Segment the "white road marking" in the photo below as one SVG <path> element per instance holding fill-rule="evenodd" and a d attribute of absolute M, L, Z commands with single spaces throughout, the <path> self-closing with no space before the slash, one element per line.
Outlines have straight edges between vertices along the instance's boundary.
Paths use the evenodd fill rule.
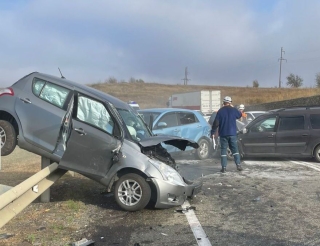
<path fill-rule="evenodd" d="M 196 216 L 193 210 L 188 210 L 188 207 L 190 207 L 190 203 L 187 201 L 186 200 L 182 206 L 183 210 L 187 210 L 184 213 L 186 216 L 190 226 L 191 230 L 192 230 L 195 237 L 198 245 L 201 246 L 211 246 L 211 244 L 199 221 Z"/>
<path fill-rule="evenodd" d="M 319 165 L 307 162 L 299 161 L 289 161 L 292 163 L 305 166 L 311 168 L 315 170 L 320 171 L 320 167 Z"/>

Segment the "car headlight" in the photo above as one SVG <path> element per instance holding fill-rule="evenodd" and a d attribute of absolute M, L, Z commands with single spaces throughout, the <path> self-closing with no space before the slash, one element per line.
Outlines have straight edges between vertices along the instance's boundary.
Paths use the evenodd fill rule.
<path fill-rule="evenodd" d="M 181 176 L 176 170 L 162 162 L 154 159 L 149 159 L 149 161 L 152 165 L 156 167 L 162 175 L 164 180 L 165 180 L 173 184 L 179 185 L 183 185 L 184 186 L 185 184 Z"/>

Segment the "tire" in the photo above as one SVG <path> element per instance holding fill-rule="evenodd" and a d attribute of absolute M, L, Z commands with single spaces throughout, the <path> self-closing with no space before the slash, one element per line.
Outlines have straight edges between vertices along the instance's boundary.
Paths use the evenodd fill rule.
<path fill-rule="evenodd" d="M 315 148 L 314 153 L 314 158 L 316 162 L 320 162 L 320 145 L 319 145 Z"/>
<path fill-rule="evenodd" d="M 13 152 L 17 144 L 17 135 L 14 128 L 10 122 L 2 120 L 0 120 L 0 130 L 1 150 L 1 156 L 6 156 Z"/>
<path fill-rule="evenodd" d="M 234 159 L 232 152 L 230 148 L 227 148 L 227 159 L 233 161 Z"/>
<path fill-rule="evenodd" d="M 211 149 L 210 151 L 211 145 L 208 140 L 204 139 L 200 139 L 199 143 L 198 141 L 199 147 L 196 151 L 196 157 L 201 160 L 208 159 L 211 153 Z"/>
<path fill-rule="evenodd" d="M 127 211 L 136 211 L 144 209 L 149 202 L 151 197 L 151 189 L 149 185 L 144 178 L 137 174 L 130 173 L 122 176 L 116 183 L 114 193 L 115 199 L 118 205 L 123 209 Z"/>

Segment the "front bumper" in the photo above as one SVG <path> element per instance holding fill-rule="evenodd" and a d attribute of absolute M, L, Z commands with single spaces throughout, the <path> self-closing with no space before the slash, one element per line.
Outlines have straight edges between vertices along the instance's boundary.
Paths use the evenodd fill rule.
<path fill-rule="evenodd" d="M 184 186 L 172 184 L 164 180 L 162 180 L 155 178 L 151 178 L 151 179 L 157 190 L 157 199 L 155 203 L 155 208 L 167 208 L 175 206 L 178 206 L 183 204 L 187 198 L 191 198 L 202 190 L 202 182 L 192 182 L 185 180 L 185 182 L 187 182 Z"/>
<path fill-rule="evenodd" d="M 184 178 L 183 178 L 185 183 L 189 185 L 187 186 L 186 187 L 187 192 L 187 197 L 190 198 L 192 198 L 201 191 L 203 183 L 202 181 L 194 182 L 187 180 Z"/>

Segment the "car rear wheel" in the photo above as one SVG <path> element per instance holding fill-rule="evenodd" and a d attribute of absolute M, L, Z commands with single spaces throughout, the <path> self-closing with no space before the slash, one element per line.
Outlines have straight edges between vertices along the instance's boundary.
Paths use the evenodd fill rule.
<path fill-rule="evenodd" d="M 117 204 L 123 209 L 129 211 L 136 211 L 144 209 L 149 202 L 151 197 L 151 189 L 149 185 L 144 178 L 137 174 L 131 173 L 122 176 L 116 183 L 114 193 Z"/>
<path fill-rule="evenodd" d="M 319 145 L 315 148 L 314 153 L 314 157 L 317 162 L 320 162 L 320 145 Z"/>
<path fill-rule="evenodd" d="M 2 120 L 0 120 L 0 130 L 1 150 L 1 156 L 5 156 L 10 154 L 15 149 L 17 142 L 17 136 L 15 131 L 14 128 L 10 122 Z"/>
<path fill-rule="evenodd" d="M 196 151 L 196 157 L 201 160 L 209 158 L 209 156 L 211 151 L 210 150 L 210 146 L 211 146 L 208 140 L 204 139 L 201 139 L 198 143 L 199 147 Z"/>

